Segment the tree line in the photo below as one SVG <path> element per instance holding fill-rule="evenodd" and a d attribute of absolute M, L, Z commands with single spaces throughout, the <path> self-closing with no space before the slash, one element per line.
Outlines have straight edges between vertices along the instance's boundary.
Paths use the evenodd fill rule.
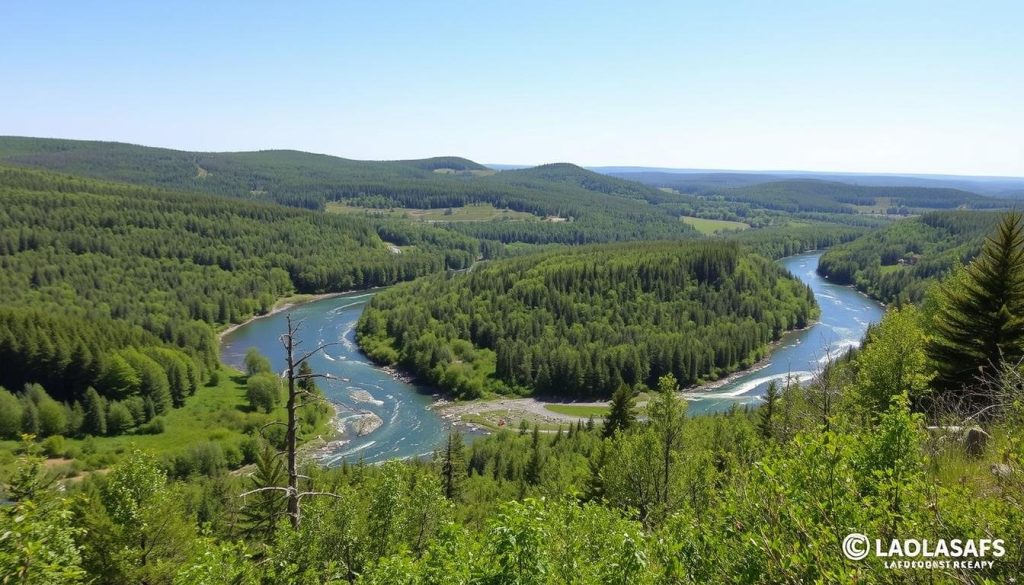
<path fill-rule="evenodd" d="M 636 244 L 590 247 L 487 263 L 465 275 L 425 278 L 376 295 L 362 315 L 357 329 L 360 346 L 376 361 L 399 365 L 461 397 L 476 397 L 485 392 L 549 394 L 567 396 L 607 396 L 622 383 L 651 385 L 661 376 L 670 372 L 687 385 L 714 378 L 758 361 L 768 344 L 789 329 L 805 327 L 818 311 L 808 288 L 769 260 L 744 251 L 733 242 Z"/>
<path fill-rule="evenodd" d="M 923 298 L 928 286 L 958 266 L 968 262 L 980 252 L 986 236 L 996 224 L 1000 215 L 994 212 L 932 212 L 916 218 L 899 221 L 848 243 L 831 248 L 822 256 L 817 271 L 835 283 L 854 285 L 863 292 L 883 302 L 918 302 Z"/>
<path fill-rule="evenodd" d="M 0 310 L 0 385 L 18 393 L 27 384 L 40 384 L 55 399 L 73 406 L 92 388 L 103 398 L 117 403 L 137 398 L 145 403 L 146 422 L 171 406 L 178 406 L 219 364 L 213 328 L 269 311 L 279 297 L 294 293 L 319 293 L 387 285 L 428 273 L 468 267 L 480 252 L 476 240 L 427 226 L 368 221 L 216 197 L 183 194 L 22 169 L 0 168 L 0 291 L 5 303 Z M 398 255 L 388 249 L 381 237 L 409 247 Z"/>

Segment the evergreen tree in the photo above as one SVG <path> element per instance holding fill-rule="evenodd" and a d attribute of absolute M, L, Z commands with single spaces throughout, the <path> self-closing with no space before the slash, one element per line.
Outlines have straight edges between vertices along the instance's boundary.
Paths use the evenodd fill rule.
<path fill-rule="evenodd" d="M 89 387 L 86 392 L 84 400 L 85 416 L 82 429 L 83 434 L 97 436 L 102 436 L 106 434 L 107 430 L 106 408 L 103 400 L 94 388 Z"/>
<path fill-rule="evenodd" d="M 532 485 L 536 485 L 540 483 L 542 467 L 543 467 L 543 455 L 541 447 L 540 433 L 539 426 L 535 424 L 532 431 L 530 457 L 527 464 L 525 472 L 525 478 L 528 483 Z"/>
<path fill-rule="evenodd" d="M 1024 218 L 1016 211 L 1005 215 L 995 232 L 986 242 L 980 255 L 966 267 L 944 282 L 938 294 L 937 310 L 932 320 L 933 335 L 927 350 L 938 371 L 937 384 L 940 388 L 954 391 L 972 384 L 977 378 L 994 372 L 1002 361 L 1017 363 L 1024 355 Z"/>
<path fill-rule="evenodd" d="M 249 536 L 265 543 L 271 542 L 279 520 L 286 516 L 286 495 L 282 490 L 261 488 L 282 487 L 286 485 L 285 471 L 283 462 L 269 445 L 265 445 L 258 454 L 255 463 L 255 469 L 248 479 L 250 489 L 255 491 L 246 497 L 241 512 L 245 533 Z"/>
<path fill-rule="evenodd" d="M 17 439 L 21 433 L 22 417 L 22 405 L 16 396 L 2 387 L 0 387 L 0 438 L 7 439 Z"/>
<path fill-rule="evenodd" d="M 109 404 L 109 409 L 107 413 L 107 430 L 110 435 L 115 436 L 124 433 L 135 424 L 134 418 L 131 413 L 123 402 L 114 402 Z"/>
<path fill-rule="evenodd" d="M 769 384 L 764 397 L 765 402 L 761 407 L 759 411 L 758 430 L 762 438 L 767 439 L 771 439 L 774 435 L 774 428 L 775 424 L 774 417 L 778 401 L 782 395 L 776 380 L 771 380 Z"/>
<path fill-rule="evenodd" d="M 462 435 L 457 431 L 453 431 L 448 434 L 441 462 L 442 488 L 445 497 L 451 500 L 461 500 L 464 490 L 466 475 L 465 447 Z"/>
<path fill-rule="evenodd" d="M 636 393 L 634 389 L 623 383 L 616 390 L 611 397 L 610 409 L 604 420 L 603 436 L 607 438 L 629 429 L 636 420 L 635 401 Z"/>

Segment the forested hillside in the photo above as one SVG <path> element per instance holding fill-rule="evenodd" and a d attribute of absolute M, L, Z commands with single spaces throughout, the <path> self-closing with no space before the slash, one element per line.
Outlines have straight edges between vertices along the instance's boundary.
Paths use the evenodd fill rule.
<path fill-rule="evenodd" d="M 478 253 L 475 240 L 430 227 L 333 216 L 278 206 L 114 184 L 25 169 L 0 168 L 0 363 L 0 386 L 18 390 L 28 383 L 39 383 L 58 400 L 80 400 L 90 386 L 105 397 L 120 400 L 137 395 L 155 403 L 157 413 L 172 403 L 179 406 L 205 372 L 215 368 L 218 360 L 213 328 L 268 311 L 280 297 L 293 293 L 319 293 L 390 284 L 428 273 L 469 266 Z M 413 246 L 397 255 L 381 241 L 378 231 Z"/>
<path fill-rule="evenodd" d="M 113 143 L 9 137 L 0 138 L 0 162 L 61 171 L 86 176 L 151 186 L 216 194 L 320 210 L 331 200 L 367 207 L 450 208 L 479 202 L 532 214 L 553 221 L 520 223 L 487 222 L 452 227 L 470 236 L 504 242 L 550 243 L 574 244 L 639 239 L 675 239 L 694 235 L 693 230 L 670 213 L 652 204 L 669 195 L 641 184 L 602 175 L 567 164 L 496 173 L 468 160 L 450 157 L 410 161 L 358 161 L 294 151 L 272 151 L 229 153 L 197 153 Z"/>
<path fill-rule="evenodd" d="M 944 187 L 860 185 L 834 181 L 810 179 L 783 179 L 770 175 L 747 174 L 648 173 L 616 173 L 617 177 L 635 180 L 648 185 L 700 196 L 717 196 L 729 201 L 751 204 L 762 208 L 788 212 L 851 213 L 870 211 L 896 215 L 931 209 L 952 209 L 960 207 L 974 209 L 1005 209 L 1013 206 L 1013 201 L 995 196 L 987 196 L 964 190 Z"/>
<path fill-rule="evenodd" d="M 929 283 L 945 275 L 958 264 L 966 263 L 981 250 L 985 235 L 991 231 L 1000 216 L 996 213 L 966 212 L 934 212 L 916 218 L 899 221 L 883 229 L 869 233 L 852 242 L 832 248 L 822 255 L 817 272 L 839 284 L 853 284 L 860 290 L 884 302 L 905 301 L 916 302 L 922 299 Z"/>
<path fill-rule="evenodd" d="M 505 429 L 467 445 L 457 432 L 446 437 L 430 459 L 323 468 L 311 463 L 300 467 L 301 507 L 289 508 L 288 471 L 269 446 L 255 452 L 249 473 L 228 473 L 222 465 L 179 466 L 132 449 L 111 469 L 56 487 L 33 443 L 26 441 L 3 484 L 9 503 L 0 508 L 0 570 L 30 583 L 306 585 L 373 584 L 457 585 L 491 583 L 604 585 L 608 583 L 984 583 L 1012 582 L 1024 569 L 1024 500 L 1020 357 L 1024 350 L 1024 220 L 1013 215 L 1002 222 L 981 255 L 936 288 L 934 312 L 907 307 L 889 311 L 857 351 L 829 364 L 818 380 L 770 388 L 761 409 L 690 418 L 671 373 L 655 380 L 641 418 L 632 390 L 619 391 L 602 429 L 593 420 L 545 432 L 538 428 Z M 586 266 L 605 283 L 649 259 L 643 282 L 660 284 L 655 295 L 670 295 L 679 278 L 707 278 L 732 266 L 735 279 L 752 277 L 742 266 L 755 259 L 728 243 L 620 245 L 578 250 L 570 257 L 593 258 L 610 247 L 634 252 L 631 263 Z M 989 550 L 928 557 L 910 553 L 850 559 L 840 544 L 853 531 L 886 543 L 906 540 L 989 543 Z M 593 300 L 567 276 L 585 265 L 546 255 L 550 288 Z M 432 289 L 433 296 L 448 300 L 464 277 Z M 629 287 L 607 288 L 627 307 Z M 533 284 L 525 288 L 538 300 L 554 297 Z M 687 270 L 664 261 L 673 249 Z M 452 326 L 469 327 L 471 323 L 456 316 Z M 964 421 L 973 426 L 933 426 Z M 937 561 L 925 569 L 909 563 Z M 492 264 L 518 266 L 519 260 Z"/>
<path fill-rule="evenodd" d="M 767 344 L 789 329 L 805 327 L 817 310 L 810 290 L 765 258 L 748 253 L 731 243 L 659 243 L 589 247 L 488 263 L 464 275 L 427 278 L 378 294 L 359 320 L 358 341 L 371 357 L 382 363 L 399 363 L 427 380 L 463 397 L 475 397 L 489 391 L 576 396 L 607 396 L 620 385 L 651 384 L 668 372 L 687 384 L 715 378 L 755 362 L 763 355 Z"/>

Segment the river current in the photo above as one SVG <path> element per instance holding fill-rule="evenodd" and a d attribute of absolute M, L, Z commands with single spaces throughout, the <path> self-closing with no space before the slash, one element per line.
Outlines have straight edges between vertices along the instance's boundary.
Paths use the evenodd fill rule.
<path fill-rule="evenodd" d="M 324 465 L 338 465 L 342 460 L 374 462 L 394 458 L 416 457 L 432 453 L 446 434 L 448 423 L 429 407 L 437 390 L 420 385 L 403 382 L 371 363 L 355 344 L 354 331 L 357 320 L 374 292 L 368 291 L 329 298 L 293 307 L 288 312 L 302 323 L 299 337 L 307 351 L 325 343 L 336 343 L 310 360 L 314 371 L 330 374 L 335 380 L 321 381 L 320 386 L 339 411 L 338 425 L 344 428 L 342 438 L 322 453 Z M 787 333 L 777 345 L 767 361 L 754 370 L 739 374 L 712 390 L 689 394 L 691 415 L 723 410 L 734 404 L 745 405 L 757 403 L 771 379 L 784 381 L 788 376 L 801 381 L 809 379 L 826 360 L 858 344 L 868 326 L 881 318 L 884 310 L 879 304 L 850 288 L 830 284 L 815 272 L 820 252 L 782 258 L 779 263 L 812 288 L 821 310 L 820 320 L 805 330 Z M 284 370 L 284 353 L 277 339 L 285 329 L 285 316 L 283 312 L 252 321 L 225 335 L 221 345 L 222 361 L 240 369 L 247 348 L 254 347 L 269 358 L 276 370 Z M 375 416 L 380 418 L 380 428 L 361 436 L 355 432 Z"/>

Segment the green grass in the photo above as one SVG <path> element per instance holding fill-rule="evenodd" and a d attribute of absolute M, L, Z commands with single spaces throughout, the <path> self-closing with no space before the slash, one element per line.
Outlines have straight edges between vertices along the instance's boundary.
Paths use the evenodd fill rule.
<path fill-rule="evenodd" d="M 473 204 L 460 207 L 429 209 L 399 208 L 380 209 L 346 205 L 347 204 L 331 202 L 327 204 L 327 212 L 346 214 L 365 214 L 377 216 L 407 219 L 415 221 L 432 222 L 473 222 L 507 220 L 520 221 L 540 219 L 529 213 L 497 208 L 490 204 Z"/>
<path fill-rule="evenodd" d="M 688 216 L 680 216 L 683 222 L 693 226 L 699 232 L 703 234 L 712 234 L 729 230 L 744 230 L 750 227 L 747 223 L 724 220 L 707 219 Z"/>
<path fill-rule="evenodd" d="M 605 406 L 582 405 L 564 404 L 546 404 L 544 409 L 560 414 L 585 418 L 592 416 L 596 418 L 605 416 L 609 411 L 609 407 Z"/>
<path fill-rule="evenodd" d="M 874 205 L 867 206 L 865 205 L 853 205 L 851 206 L 860 213 L 869 214 L 884 214 L 888 208 L 892 206 L 892 197 L 876 197 Z"/>
<path fill-rule="evenodd" d="M 570 423 L 554 423 L 542 420 L 538 417 L 525 413 L 515 413 L 511 414 L 504 410 L 491 410 L 478 413 L 468 413 L 460 415 L 460 420 L 464 423 L 478 426 L 494 432 L 502 430 L 518 431 L 521 423 L 525 419 L 531 430 L 536 425 L 542 432 L 557 432 L 558 428 L 566 431 Z M 504 424 L 499 423 L 504 420 Z"/>
<path fill-rule="evenodd" d="M 109 437 L 91 437 L 87 439 L 64 438 L 64 451 L 75 460 L 66 462 L 50 460 L 55 472 L 65 475 L 74 475 L 67 472 L 73 469 L 77 471 L 102 469 L 116 462 L 124 454 L 137 449 L 149 452 L 160 458 L 186 452 L 193 447 L 210 442 L 219 444 L 222 449 L 239 449 L 242 442 L 248 438 L 247 432 L 273 419 L 284 420 L 284 411 L 280 407 L 270 415 L 250 411 L 244 395 L 245 376 L 236 370 L 222 367 L 218 384 L 214 386 L 200 386 L 194 396 L 188 398 L 185 405 L 160 415 L 164 422 L 164 432 L 157 434 L 127 434 Z M 13 461 L 19 442 L 0 440 L 0 468 L 9 468 Z M 314 430 L 313 436 L 326 433 L 326 426 Z M 0 469 L 0 474 L 5 476 L 8 469 Z"/>

